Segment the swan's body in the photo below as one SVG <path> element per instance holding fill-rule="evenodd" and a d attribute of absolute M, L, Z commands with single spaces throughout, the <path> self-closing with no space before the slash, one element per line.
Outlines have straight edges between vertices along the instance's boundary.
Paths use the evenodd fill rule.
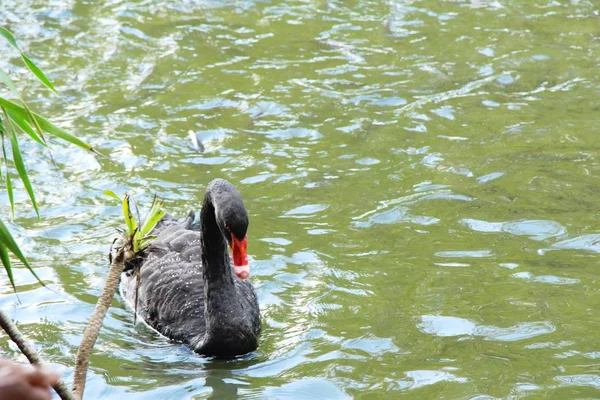
<path fill-rule="evenodd" d="M 187 218 L 181 222 L 166 214 L 154 230 L 157 237 L 144 254 L 145 259 L 122 274 L 121 293 L 133 308 L 135 300 L 136 274 L 139 268 L 140 279 L 137 297 L 137 313 L 146 323 L 168 338 L 185 343 L 202 355 L 229 357 L 247 353 L 256 349 L 258 345 L 257 337 L 261 327 L 258 301 L 250 281 L 241 279 L 247 277 L 248 272 L 246 264 L 245 239 L 248 222 L 246 210 L 237 190 L 225 180 L 215 180 L 209 184 L 202 209 L 200 226 L 194 223 L 194 211 L 190 212 Z M 232 268 L 227 248 L 228 243 L 232 243 L 236 267 Z M 234 246 L 243 242 L 243 259 Z"/>

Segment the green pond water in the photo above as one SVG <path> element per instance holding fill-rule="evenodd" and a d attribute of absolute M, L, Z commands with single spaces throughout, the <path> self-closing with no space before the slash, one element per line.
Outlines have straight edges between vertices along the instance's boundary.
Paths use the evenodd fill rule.
<path fill-rule="evenodd" d="M 46 152 L 23 138 L 22 147 L 43 215 L 37 220 L 24 191 L 18 190 L 16 219 L 10 222 L 10 207 L 2 185 L 0 212 L 38 272 L 52 291 L 39 287 L 25 269 L 16 270 L 20 304 L 2 275 L 0 305 L 69 382 L 77 346 L 107 274 L 107 252 L 122 220 L 120 208 L 102 193 L 105 189 L 132 194 L 145 206 L 156 192 L 170 212 L 181 216 L 200 205 L 207 182 L 221 176 L 239 187 L 250 213 L 249 247 L 251 278 L 259 297 L 264 327 L 257 352 L 235 361 L 204 360 L 184 346 L 170 342 L 139 322 L 118 295 L 114 300 L 93 355 L 86 389 L 87 399 L 431 399 L 600 398 L 600 189 L 600 4 L 593 0 L 215 1 L 1 0 L 0 24 L 12 30 L 21 45 L 46 72 L 60 93 L 54 96 L 32 79 L 8 45 L 0 43 L 0 67 L 9 71 L 34 109 L 98 148 L 111 162 L 55 140 L 52 147 L 53 163 Z M 0 353 L 23 361 L 14 345 L 1 336 Z M 189 130 L 204 146 L 202 154 L 193 148 Z"/>

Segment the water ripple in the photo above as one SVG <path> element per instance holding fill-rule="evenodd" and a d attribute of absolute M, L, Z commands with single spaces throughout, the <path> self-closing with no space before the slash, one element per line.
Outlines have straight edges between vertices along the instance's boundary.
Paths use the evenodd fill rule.
<path fill-rule="evenodd" d="M 527 236 L 531 239 L 540 241 L 555 237 L 565 236 L 567 230 L 560 224 L 554 221 L 538 220 L 528 220 L 501 222 L 489 222 L 471 219 L 464 219 L 460 221 L 468 227 L 473 230 L 481 232 L 505 232 L 510 234 Z"/>
<path fill-rule="evenodd" d="M 479 325 L 467 319 L 446 316 L 426 315 L 422 315 L 421 321 L 418 325 L 419 329 L 425 333 L 443 337 L 462 336 L 480 336 L 487 340 L 500 341 L 505 341 L 509 342 L 523 340 L 554 332 L 556 328 L 548 321 L 520 323 L 510 327 L 503 328 L 492 326 Z"/>
<path fill-rule="evenodd" d="M 13 269 L 22 303 L 18 303 L 6 279 L 0 281 L 2 306 L 53 365 L 65 366 L 68 380 L 78 343 L 107 271 L 106 254 L 122 218 L 120 209 L 101 193 L 106 189 L 133 195 L 140 204 L 150 203 L 155 192 L 175 216 L 202 205 L 203 191 L 212 177 L 226 178 L 238 186 L 250 213 L 249 255 L 264 325 L 257 352 L 231 361 L 205 360 L 179 344 L 165 340 L 133 318 L 120 299 L 114 300 L 92 358 L 87 391 L 97 399 L 277 398 L 444 397 L 475 398 L 595 396 L 598 353 L 596 265 L 600 251 L 596 154 L 598 101 L 598 5 L 592 1 L 550 2 L 504 2 L 496 0 L 435 1 L 307 1 L 207 0 L 78 2 L 70 0 L 5 0 L 0 13 L 0 25 L 10 28 L 27 54 L 43 68 L 60 93 L 56 96 L 25 74 L 19 54 L 0 39 L 0 64 L 35 110 L 100 149 L 112 162 L 50 139 L 53 163 L 44 150 L 26 140 L 20 141 L 43 216 L 38 219 L 15 174 L 17 214 L 13 221 L 7 196 L 0 196 L 0 213 L 44 281 L 58 294 L 42 289 L 18 262 Z M 0 345 L 5 354 L 18 359 L 15 347 L 4 339 Z"/>

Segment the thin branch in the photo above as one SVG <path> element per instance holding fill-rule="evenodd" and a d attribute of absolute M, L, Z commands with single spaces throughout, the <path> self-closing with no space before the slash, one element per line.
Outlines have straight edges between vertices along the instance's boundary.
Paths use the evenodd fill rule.
<path fill-rule="evenodd" d="M 112 259 L 104 287 L 83 335 L 81 343 L 78 350 L 75 366 L 73 385 L 73 392 L 77 400 L 81 400 L 83 396 L 90 356 L 97 339 L 107 311 L 118 286 L 120 275 L 124 268 L 126 250 L 126 246 L 117 249 L 116 256 Z"/>
<path fill-rule="evenodd" d="M 42 359 L 32 345 L 30 345 L 14 323 L 6 313 L 0 309 L 0 325 L 10 338 L 18 347 L 22 353 L 27 357 L 31 364 L 38 365 L 42 365 Z M 76 400 L 72 392 L 68 388 L 66 384 L 61 380 L 55 385 L 53 387 L 62 400 Z"/>

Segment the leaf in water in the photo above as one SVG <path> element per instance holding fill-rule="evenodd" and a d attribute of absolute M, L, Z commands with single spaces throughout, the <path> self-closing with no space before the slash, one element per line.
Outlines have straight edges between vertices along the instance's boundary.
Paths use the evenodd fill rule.
<path fill-rule="evenodd" d="M 13 161 L 20 177 L 27 191 L 32 202 L 34 208 L 38 217 L 39 217 L 39 211 L 35 197 L 35 195 L 28 176 L 21 154 L 17 138 L 16 133 L 13 126 L 11 120 L 8 123 L 11 129 L 10 138 L 13 156 Z"/>
<path fill-rule="evenodd" d="M 29 135 L 33 139 L 40 144 L 46 147 L 46 144 L 38 135 L 33 129 L 26 119 L 20 117 L 14 113 L 3 109 L 6 115 L 21 128 L 21 130 Z"/>
<path fill-rule="evenodd" d="M 5 28 L 4 27 L 0 26 L 0 36 L 2 36 L 15 48 L 20 51 L 22 50 L 20 50 L 12 33 Z"/>
<path fill-rule="evenodd" d="M 23 254 L 5 225 L 0 218 L 0 244 L 4 245 L 10 251 L 23 263 L 37 280 L 41 285 L 45 286 L 44 284 L 34 271 Z"/>
<path fill-rule="evenodd" d="M 1 241 L 0 244 L 0 260 L 2 263 L 7 273 L 10 282 L 12 286 L 16 293 L 16 288 L 12 271 L 12 268 L 10 260 L 8 253 L 8 249 Z"/>
<path fill-rule="evenodd" d="M 18 92 L 14 84 L 6 72 L 1 68 L 0 69 L 0 78 L 11 91 L 15 93 L 19 93 Z"/>
<path fill-rule="evenodd" d="M 104 190 L 103 194 L 109 197 L 111 197 L 119 201 L 120 202 L 122 201 L 121 198 L 112 191 L 107 189 L 108 190 Z"/>
<path fill-rule="evenodd" d="M 26 65 L 35 76 L 47 87 L 51 90 L 55 92 L 57 91 L 55 89 L 49 80 L 46 76 L 33 62 L 28 56 L 21 52 L 21 56 Z"/>
<path fill-rule="evenodd" d="M 198 140 L 196 133 L 189 129 L 188 134 L 192 142 L 194 149 L 200 153 L 204 153 L 205 149 L 204 145 Z"/>

